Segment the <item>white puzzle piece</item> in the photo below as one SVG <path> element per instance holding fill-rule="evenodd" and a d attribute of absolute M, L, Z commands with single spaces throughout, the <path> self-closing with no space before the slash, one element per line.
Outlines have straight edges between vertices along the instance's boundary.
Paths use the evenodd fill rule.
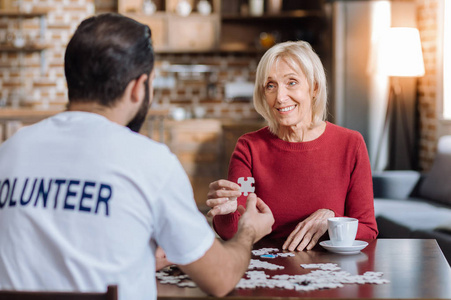
<path fill-rule="evenodd" d="M 241 186 L 240 191 L 244 194 L 242 195 L 246 196 L 250 193 L 253 193 L 255 190 L 255 185 L 254 187 L 255 181 L 256 180 L 252 177 L 247 177 L 246 181 L 244 177 L 239 177 L 237 181 L 237 183 Z"/>

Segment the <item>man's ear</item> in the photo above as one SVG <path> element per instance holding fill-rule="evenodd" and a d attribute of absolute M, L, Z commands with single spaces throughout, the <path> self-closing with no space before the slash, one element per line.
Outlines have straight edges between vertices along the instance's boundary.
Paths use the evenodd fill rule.
<path fill-rule="evenodd" d="M 143 100 L 147 86 L 145 83 L 148 79 L 148 75 L 147 74 L 143 74 L 131 82 L 130 83 L 132 84 L 131 91 L 131 101 L 134 102 L 140 102 Z"/>

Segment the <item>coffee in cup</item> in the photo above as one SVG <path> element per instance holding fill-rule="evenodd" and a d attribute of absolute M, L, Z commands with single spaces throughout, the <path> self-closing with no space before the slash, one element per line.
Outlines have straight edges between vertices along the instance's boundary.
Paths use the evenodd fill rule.
<path fill-rule="evenodd" d="M 331 242 L 333 246 L 352 246 L 355 240 L 358 227 L 358 219 L 354 218 L 346 217 L 336 217 L 328 219 L 328 231 Z"/>

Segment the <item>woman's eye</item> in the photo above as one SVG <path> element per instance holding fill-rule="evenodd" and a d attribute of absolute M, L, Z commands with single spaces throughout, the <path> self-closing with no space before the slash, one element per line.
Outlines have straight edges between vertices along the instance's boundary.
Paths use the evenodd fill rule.
<path fill-rule="evenodd" d="M 272 83 L 267 83 L 266 85 L 266 89 L 270 89 L 269 90 L 274 88 L 276 86 Z"/>
<path fill-rule="evenodd" d="M 291 81 L 287 84 L 290 86 L 293 86 L 297 84 L 297 82 L 295 81 Z"/>

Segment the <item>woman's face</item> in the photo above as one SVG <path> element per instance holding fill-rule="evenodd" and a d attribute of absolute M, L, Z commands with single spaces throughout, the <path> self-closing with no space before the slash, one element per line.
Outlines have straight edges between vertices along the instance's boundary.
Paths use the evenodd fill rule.
<path fill-rule="evenodd" d="M 265 83 L 264 90 L 266 100 L 271 110 L 273 116 L 280 126 L 286 126 L 290 127 L 295 126 L 310 126 L 312 113 L 310 88 L 306 77 L 302 71 L 296 71 L 287 63 L 285 59 L 279 59 L 271 68 Z"/>

